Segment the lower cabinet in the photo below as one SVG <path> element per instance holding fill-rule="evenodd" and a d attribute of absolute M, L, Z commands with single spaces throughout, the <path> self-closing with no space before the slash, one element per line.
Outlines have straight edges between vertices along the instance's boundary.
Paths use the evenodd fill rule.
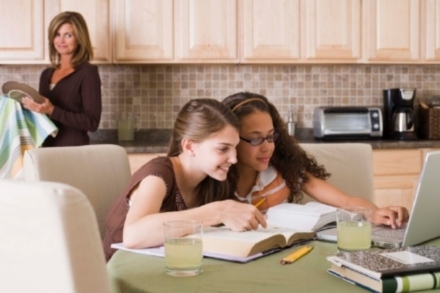
<path fill-rule="evenodd" d="M 132 175 L 135 171 L 136 171 L 142 166 L 150 160 L 158 156 L 162 156 L 167 155 L 164 153 L 141 153 L 137 154 L 128 154 L 129 162 Z"/>
<path fill-rule="evenodd" d="M 388 149 L 384 150 L 373 150 L 374 170 L 374 203 L 380 207 L 396 205 L 400 205 L 405 207 L 411 212 L 412 204 L 414 198 L 425 159 L 426 153 L 433 149 Z"/>

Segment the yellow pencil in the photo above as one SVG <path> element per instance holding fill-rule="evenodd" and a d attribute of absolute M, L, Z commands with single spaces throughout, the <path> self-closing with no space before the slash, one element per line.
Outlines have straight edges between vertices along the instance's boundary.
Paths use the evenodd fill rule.
<path fill-rule="evenodd" d="M 281 264 L 290 264 L 294 262 L 311 251 L 314 248 L 311 246 L 305 246 L 289 255 L 281 260 Z"/>
<path fill-rule="evenodd" d="M 255 204 L 255 207 L 259 207 L 266 199 L 267 198 L 263 198 Z"/>

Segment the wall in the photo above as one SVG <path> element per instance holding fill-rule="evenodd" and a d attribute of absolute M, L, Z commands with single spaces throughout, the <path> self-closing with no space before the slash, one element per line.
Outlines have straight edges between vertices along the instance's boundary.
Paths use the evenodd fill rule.
<path fill-rule="evenodd" d="M 98 65 L 102 82 L 103 110 L 100 129 L 116 129 L 116 119 L 119 112 L 126 111 L 132 112 L 138 121 L 140 128 L 171 128 L 174 119 L 181 106 L 190 98 L 212 97 L 220 100 L 230 94 L 240 91 L 251 91 L 266 95 L 279 109 L 285 118 L 290 107 L 297 113 L 298 126 L 304 128 L 312 128 L 312 116 L 314 107 L 320 105 L 382 105 L 382 88 L 403 87 L 417 88 L 417 98 L 428 98 L 435 94 L 440 94 L 440 66 L 388 65 L 257 65 Z M 17 66 L 13 65 L 2 65 L 0 69 L 0 84 L 10 80 L 25 82 L 38 89 L 39 74 L 46 66 L 36 65 Z"/>

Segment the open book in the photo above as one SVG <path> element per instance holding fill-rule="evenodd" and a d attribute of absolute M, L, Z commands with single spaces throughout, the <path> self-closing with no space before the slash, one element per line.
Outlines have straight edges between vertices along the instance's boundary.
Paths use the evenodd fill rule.
<path fill-rule="evenodd" d="M 317 202 L 309 202 L 305 204 L 284 203 L 274 206 L 268 209 L 266 213 L 267 217 L 267 223 L 273 226 L 287 228 L 300 231 L 315 231 L 332 222 L 336 222 L 336 208 L 328 205 Z"/>
<path fill-rule="evenodd" d="M 315 233 L 311 231 L 303 232 L 286 229 L 274 228 L 260 228 L 256 230 L 240 232 L 235 232 L 225 227 L 212 227 L 203 229 L 203 256 L 239 262 L 246 262 L 263 256 L 293 245 L 299 242 L 314 239 Z M 163 247 L 159 247 L 142 249 L 128 249 L 124 247 L 122 243 L 112 244 L 112 248 L 127 250 L 139 253 L 160 256 L 164 256 L 164 251 Z"/>

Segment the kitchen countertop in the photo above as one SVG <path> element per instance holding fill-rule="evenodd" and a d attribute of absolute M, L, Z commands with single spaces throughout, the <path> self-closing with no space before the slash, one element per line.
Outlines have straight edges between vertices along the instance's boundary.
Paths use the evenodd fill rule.
<path fill-rule="evenodd" d="M 116 144 L 124 147 L 129 154 L 142 153 L 166 153 L 168 146 L 171 133 L 171 129 L 151 129 L 149 130 L 141 130 L 135 133 L 135 139 L 132 141 L 118 141 L 117 138 L 116 130 L 99 130 L 94 133 L 90 133 L 91 139 L 91 144 Z M 440 148 L 440 140 L 413 140 L 409 141 L 385 140 L 378 139 L 374 140 L 323 140 L 316 140 L 313 136 L 311 129 L 296 129 L 296 136 L 295 136 L 300 143 L 339 143 L 358 142 L 371 144 L 373 149 L 403 149 L 426 148 Z"/>

